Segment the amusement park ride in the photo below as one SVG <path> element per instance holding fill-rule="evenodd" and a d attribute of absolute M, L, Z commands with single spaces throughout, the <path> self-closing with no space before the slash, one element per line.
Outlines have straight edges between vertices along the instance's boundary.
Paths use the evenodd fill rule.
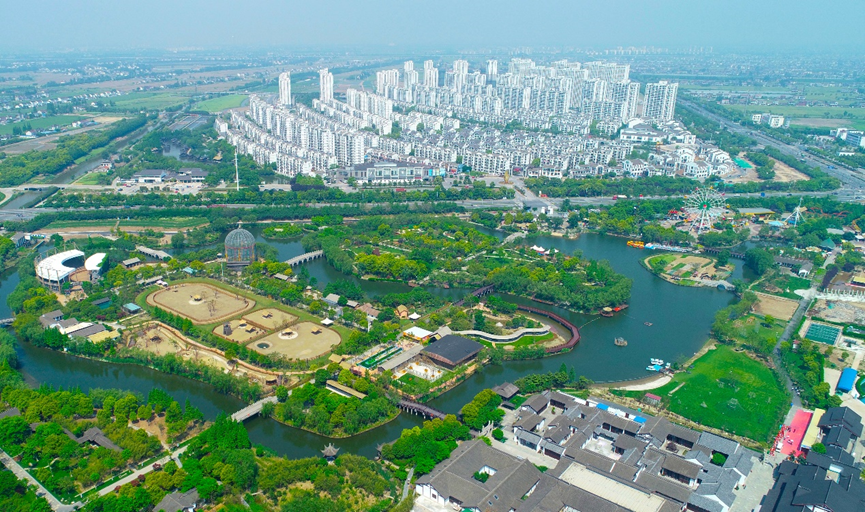
<path fill-rule="evenodd" d="M 711 228 L 717 218 L 724 212 L 725 206 L 725 201 L 722 194 L 711 188 L 697 188 L 691 195 L 685 196 L 685 205 L 682 209 L 687 213 L 691 223 L 689 230 L 695 230 L 698 234 Z"/>

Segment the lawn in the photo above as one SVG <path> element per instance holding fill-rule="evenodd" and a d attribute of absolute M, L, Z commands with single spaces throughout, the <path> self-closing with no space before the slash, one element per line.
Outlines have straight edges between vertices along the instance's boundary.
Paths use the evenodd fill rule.
<path fill-rule="evenodd" d="M 802 297 L 794 293 L 795 290 L 806 289 L 810 288 L 811 284 L 811 280 L 802 278 L 796 276 L 774 273 L 761 280 L 756 286 L 758 291 L 773 295 L 795 300 L 801 300 Z"/>
<path fill-rule="evenodd" d="M 5 134 L 12 134 L 14 126 L 23 126 L 24 124 L 28 124 L 34 129 L 40 129 L 49 128 L 56 125 L 61 126 L 67 126 L 74 122 L 89 118 L 85 116 L 71 115 L 60 115 L 56 116 L 51 116 L 40 118 L 36 118 L 9 124 L 0 125 L 0 135 Z"/>
<path fill-rule="evenodd" d="M 663 405 L 673 412 L 703 425 L 716 428 L 763 443 L 768 442 L 776 432 L 789 406 L 789 397 L 771 370 L 762 363 L 751 358 L 743 352 L 737 352 L 723 344 L 697 359 L 689 373 L 678 373 L 669 384 L 651 391 L 663 398 Z M 670 395 L 668 394 L 684 382 L 683 386 Z M 639 392 L 640 398 L 645 393 Z"/>
<path fill-rule="evenodd" d="M 215 113 L 232 108 L 240 107 L 242 102 L 248 99 L 246 95 L 234 94 L 236 95 L 227 95 L 214 98 L 196 103 L 193 107 L 193 110 L 200 110 Z"/>
<path fill-rule="evenodd" d="M 80 185 L 100 185 L 99 177 L 104 175 L 106 173 L 95 172 L 91 172 L 82 176 L 82 177 L 75 181 L 75 184 Z"/>
<path fill-rule="evenodd" d="M 495 345 L 501 348 L 504 348 L 509 346 L 516 348 L 530 346 L 537 344 L 542 344 L 555 338 L 555 334 L 551 333 L 548 333 L 543 335 L 526 335 L 511 343 L 496 343 Z M 472 338 L 476 341 L 487 347 L 492 347 L 494 343 L 478 338 Z"/>

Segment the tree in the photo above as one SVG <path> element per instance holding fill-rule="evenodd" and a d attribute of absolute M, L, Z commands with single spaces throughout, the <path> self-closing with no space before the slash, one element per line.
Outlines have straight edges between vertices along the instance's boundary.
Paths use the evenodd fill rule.
<path fill-rule="evenodd" d="M 178 421 L 183 419 L 183 414 L 178 403 L 175 401 L 166 409 L 165 419 L 166 423 L 174 423 Z"/>
<path fill-rule="evenodd" d="M 731 252 L 727 249 L 723 249 L 723 250 L 719 252 L 716 258 L 717 266 L 720 267 L 727 265 L 731 256 Z"/>
<path fill-rule="evenodd" d="M 822 443 L 815 443 L 811 448 L 811 450 L 817 453 L 821 454 L 825 454 L 827 450 L 826 449 L 825 445 Z"/>
<path fill-rule="evenodd" d="M 276 386 L 275 392 L 278 402 L 283 403 L 285 402 L 289 395 L 288 390 L 285 386 Z"/>
<path fill-rule="evenodd" d="M 745 252 L 745 265 L 747 266 L 758 275 L 762 275 L 771 268 L 774 263 L 774 258 L 771 253 L 763 249 L 753 248 Z"/>

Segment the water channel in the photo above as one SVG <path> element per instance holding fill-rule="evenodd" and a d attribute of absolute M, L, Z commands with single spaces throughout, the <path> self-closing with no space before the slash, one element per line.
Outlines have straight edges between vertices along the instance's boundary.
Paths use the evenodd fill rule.
<path fill-rule="evenodd" d="M 556 371 L 562 363 L 593 380 L 601 382 L 647 377 L 645 367 L 652 357 L 673 361 L 693 355 L 706 342 L 714 313 L 734 300 L 732 294 L 714 289 L 680 287 L 666 282 L 641 267 L 640 262 L 649 252 L 626 247 L 624 239 L 602 235 L 587 234 L 575 240 L 544 236 L 531 237 L 525 242 L 557 249 L 568 254 L 580 249 L 586 257 L 609 260 L 614 269 L 629 276 L 634 282 L 629 308 L 613 318 L 588 316 L 514 297 L 507 299 L 550 309 L 581 328 L 582 340 L 568 353 L 533 361 L 506 362 L 501 366 L 489 366 L 454 389 L 429 404 L 448 413 L 456 412 L 480 390 L 533 372 Z M 129 389 L 146 395 L 155 384 L 162 387 L 183 403 L 187 398 L 211 420 L 221 411 L 229 414 L 242 407 L 239 400 L 216 392 L 208 385 L 134 365 L 119 365 L 88 360 L 24 344 L 19 355 L 25 377 L 30 385 L 77 386 L 85 390 L 96 387 Z M 255 418 L 246 422 L 251 440 L 292 458 L 317 455 L 329 439 L 286 426 L 270 419 Z M 421 424 L 421 417 L 402 414 L 386 425 L 352 438 L 333 441 L 342 451 L 368 456 L 375 455 L 376 445 L 395 439 L 401 430 Z M 357 279 L 338 272 L 322 258 L 305 264 L 309 273 L 318 280 L 319 286 L 340 278 Z M 260 237 L 260 227 L 253 227 L 257 240 L 275 247 L 283 261 L 304 252 L 299 241 L 269 241 Z M 403 283 L 362 281 L 362 287 L 369 296 L 410 290 Z M 17 272 L 0 273 L 0 296 L 6 297 L 18 282 Z M 464 296 L 466 290 L 430 289 L 434 293 L 452 298 Z M 628 347 L 615 347 L 613 341 L 619 335 L 629 341 Z M 0 318 L 8 316 L 8 307 L 4 302 L 0 307 Z M 740 261 L 732 278 L 743 278 Z M 499 232 L 484 230 L 497 236 L 504 236 Z"/>

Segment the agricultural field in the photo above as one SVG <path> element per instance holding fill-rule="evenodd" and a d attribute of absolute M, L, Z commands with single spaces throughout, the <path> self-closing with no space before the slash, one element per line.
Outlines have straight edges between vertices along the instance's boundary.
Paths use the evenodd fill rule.
<path fill-rule="evenodd" d="M 77 121 L 88 119 L 88 116 L 72 115 L 57 115 L 31 119 L 14 123 L 0 125 L 0 135 L 12 134 L 14 127 L 22 127 L 28 124 L 32 129 L 36 130 L 49 128 L 53 126 L 67 126 Z"/>
<path fill-rule="evenodd" d="M 774 434 L 783 418 L 789 403 L 789 397 L 771 370 L 762 363 L 725 345 L 720 345 L 696 360 L 688 372 L 676 374 L 671 382 L 649 392 L 663 397 L 662 405 L 671 411 L 700 424 L 719 429 L 763 443 L 768 441 Z M 641 398 L 645 392 L 627 392 L 637 394 Z"/>
<path fill-rule="evenodd" d="M 247 100 L 247 95 L 236 94 L 232 95 L 226 95 L 202 101 L 195 104 L 191 109 L 205 111 L 212 113 L 217 113 L 227 109 L 240 107 L 243 102 Z"/>

